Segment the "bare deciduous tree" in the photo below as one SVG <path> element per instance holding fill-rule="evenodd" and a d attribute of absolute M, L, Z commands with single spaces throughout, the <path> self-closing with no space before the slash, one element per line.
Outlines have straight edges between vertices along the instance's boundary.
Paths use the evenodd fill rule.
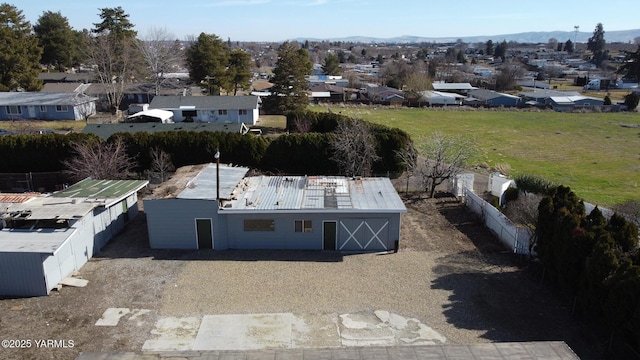
<path fill-rule="evenodd" d="M 106 95 L 107 104 L 113 113 L 116 113 L 124 96 L 125 84 L 133 79 L 138 58 L 134 42 L 136 40 L 126 37 L 119 37 L 115 39 L 107 34 L 96 34 L 95 36 L 89 33 L 85 33 L 85 45 L 87 61 L 93 65 L 98 81 L 103 88 Z"/>
<path fill-rule="evenodd" d="M 531 253 L 536 244 L 535 230 L 538 222 L 538 206 L 544 195 L 538 194 L 521 192 L 517 199 L 509 202 L 505 210 L 505 215 L 512 221 L 525 227 L 530 236 L 529 251 L 529 256 Z"/>
<path fill-rule="evenodd" d="M 421 174 L 425 188 L 431 198 L 433 197 L 437 186 L 460 173 L 463 167 L 470 158 L 474 151 L 475 146 L 471 140 L 464 138 L 458 138 L 448 137 L 435 132 L 430 140 L 426 141 L 421 153 L 425 158 L 425 167 L 421 170 Z"/>
<path fill-rule="evenodd" d="M 166 28 L 161 28 L 151 27 L 148 31 L 147 35 L 144 39 L 136 41 L 136 45 L 142 56 L 150 72 L 150 76 L 154 83 L 154 89 L 155 95 L 159 95 L 162 85 L 166 81 L 165 74 L 176 68 L 178 64 L 182 59 L 184 54 L 181 49 L 180 44 L 172 33 L 168 32 Z"/>
<path fill-rule="evenodd" d="M 335 137 L 331 145 L 333 149 L 334 153 L 332 160 L 336 162 L 340 170 L 347 176 L 370 176 L 373 163 L 380 158 L 376 152 L 376 141 L 374 136 L 366 122 L 358 119 L 349 119 L 344 121 L 340 121 L 334 133 Z"/>
<path fill-rule="evenodd" d="M 633 222 L 640 229 L 640 200 L 629 200 L 623 203 L 615 205 L 613 208 L 614 211 L 623 215 L 628 221 Z"/>
<path fill-rule="evenodd" d="M 405 148 L 399 151 L 397 149 L 395 152 L 396 156 L 399 158 L 400 162 L 406 169 L 407 178 L 406 181 L 406 193 L 410 192 L 409 191 L 409 186 L 410 178 L 416 174 L 418 166 L 418 152 L 415 148 L 413 142 L 409 141 L 405 147 Z"/>
<path fill-rule="evenodd" d="M 520 78 L 524 72 L 523 68 L 518 64 L 514 63 L 510 63 L 504 65 L 499 68 L 499 73 L 496 77 L 495 82 L 495 91 L 502 91 L 512 89 L 516 84 L 516 79 Z"/>
<path fill-rule="evenodd" d="M 169 173 L 175 170 L 175 168 L 172 162 L 169 154 L 162 150 L 156 147 L 150 151 L 151 161 L 151 167 L 150 172 L 155 175 L 158 176 L 161 182 L 164 182 L 168 176 Z"/>
<path fill-rule="evenodd" d="M 131 177 L 131 170 L 135 167 L 136 163 L 134 159 L 129 156 L 126 151 L 126 146 L 122 140 L 118 140 L 108 143 L 94 142 L 78 142 L 73 145 L 73 149 L 75 156 L 68 160 L 64 161 L 65 173 L 75 181 L 78 181 L 86 178 L 99 179 L 126 179 Z"/>

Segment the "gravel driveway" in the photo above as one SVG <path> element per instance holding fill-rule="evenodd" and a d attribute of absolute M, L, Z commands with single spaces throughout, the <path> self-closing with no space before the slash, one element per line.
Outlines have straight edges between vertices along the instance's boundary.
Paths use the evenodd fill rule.
<path fill-rule="evenodd" d="M 144 214 L 139 216 L 97 256 L 82 268 L 79 275 L 90 282 L 85 288 L 65 287 L 47 297 L 0 300 L 0 339 L 73 339 L 73 347 L 51 349 L 35 348 L 12 350 L 0 349 L 0 359 L 74 359 L 80 351 L 106 351 L 123 350 L 140 352 L 145 341 L 151 337 L 155 322 L 160 318 L 230 314 L 291 312 L 317 314 L 383 310 L 418 319 L 445 337 L 449 343 L 560 340 L 567 342 L 581 358 L 598 358 L 601 349 L 569 316 L 569 310 L 551 296 L 545 288 L 528 277 L 512 256 L 453 198 L 434 199 L 405 199 L 409 211 L 403 218 L 401 248 L 397 254 L 344 254 L 329 252 L 278 251 L 165 251 L 149 249 Z M 115 326 L 95 326 L 107 308 L 126 308 L 137 314 L 134 319 L 124 318 Z"/>

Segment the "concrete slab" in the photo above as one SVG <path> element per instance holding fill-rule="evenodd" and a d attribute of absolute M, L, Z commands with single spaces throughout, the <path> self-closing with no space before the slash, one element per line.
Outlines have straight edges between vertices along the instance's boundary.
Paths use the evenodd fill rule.
<path fill-rule="evenodd" d="M 193 317 L 178 318 L 174 317 L 166 317 L 158 320 L 155 325 L 155 329 L 150 332 L 158 337 L 147 340 L 143 345 L 142 350 L 150 352 L 175 351 L 191 350 L 200 326 L 200 319 Z"/>
<path fill-rule="evenodd" d="M 160 319 L 151 333 L 158 336 L 145 342 L 142 351 L 219 351 L 306 348 L 328 348 L 364 346 L 431 345 L 446 343 L 446 338 L 416 319 L 408 318 L 386 311 L 350 313 L 352 314 L 297 314 L 287 313 L 206 315 L 200 320 L 193 318 L 178 319 L 174 318 Z M 128 309 L 123 309 L 111 317 L 125 316 Z M 138 316 L 131 315 L 130 320 Z"/>
<path fill-rule="evenodd" d="M 97 326 L 117 326 L 121 318 L 131 312 L 129 308 L 107 308 L 104 312 L 100 319 L 94 324 Z"/>
<path fill-rule="evenodd" d="M 292 324 L 295 317 L 290 313 L 274 313 L 276 314 L 222 315 L 212 315 L 204 316 L 194 344 L 193 350 L 240 350 L 265 349 L 292 348 Z"/>
<path fill-rule="evenodd" d="M 141 326 L 145 321 L 138 318 L 151 312 L 151 310 L 145 309 L 114 308 L 107 308 L 99 320 L 94 324 L 97 326 L 117 326 L 122 318 L 126 318 L 130 321 L 136 321 L 138 326 Z"/>
<path fill-rule="evenodd" d="M 65 286 L 78 287 L 86 287 L 89 281 L 88 280 L 71 277 L 66 277 L 60 281 L 60 285 L 61 284 Z"/>
<path fill-rule="evenodd" d="M 338 327 L 338 319 L 337 314 L 327 313 L 322 314 L 296 314 L 292 323 L 292 348 L 299 348 L 341 347 L 342 343 L 340 337 Z"/>

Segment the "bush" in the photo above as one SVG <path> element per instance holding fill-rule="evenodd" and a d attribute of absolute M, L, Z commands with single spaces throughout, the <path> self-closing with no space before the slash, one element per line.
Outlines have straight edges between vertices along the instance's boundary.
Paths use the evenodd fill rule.
<path fill-rule="evenodd" d="M 554 192 L 557 185 L 551 181 L 543 177 L 535 175 L 528 174 L 524 174 L 515 176 L 514 180 L 516 183 L 518 189 L 524 192 L 527 192 L 545 195 L 549 195 Z"/>
<path fill-rule="evenodd" d="M 626 105 L 629 111 L 634 110 L 636 109 L 640 101 L 640 96 L 633 92 L 625 96 L 624 104 Z"/>

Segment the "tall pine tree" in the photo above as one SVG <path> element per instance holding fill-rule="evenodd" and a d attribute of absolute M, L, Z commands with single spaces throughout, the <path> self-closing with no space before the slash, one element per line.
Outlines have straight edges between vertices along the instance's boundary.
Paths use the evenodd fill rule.
<path fill-rule="evenodd" d="M 309 104 L 308 91 L 308 85 L 305 76 L 312 74 L 313 66 L 310 60 L 308 52 L 304 49 L 298 47 L 297 43 L 289 42 L 285 42 L 280 47 L 278 51 L 278 59 L 274 71 L 274 76 L 272 80 L 273 85 L 271 93 L 267 100 L 267 107 L 271 110 L 280 113 L 302 110 Z"/>
<path fill-rule="evenodd" d="M 42 53 L 42 49 L 38 44 L 38 39 L 32 32 L 32 28 L 29 22 L 25 20 L 22 11 L 18 10 L 15 6 L 4 3 L 0 5 L 0 49 L 0 91 L 10 91 L 20 89 L 26 91 L 39 91 L 42 87 L 42 83 L 38 77 L 40 71 L 40 61 Z"/>

